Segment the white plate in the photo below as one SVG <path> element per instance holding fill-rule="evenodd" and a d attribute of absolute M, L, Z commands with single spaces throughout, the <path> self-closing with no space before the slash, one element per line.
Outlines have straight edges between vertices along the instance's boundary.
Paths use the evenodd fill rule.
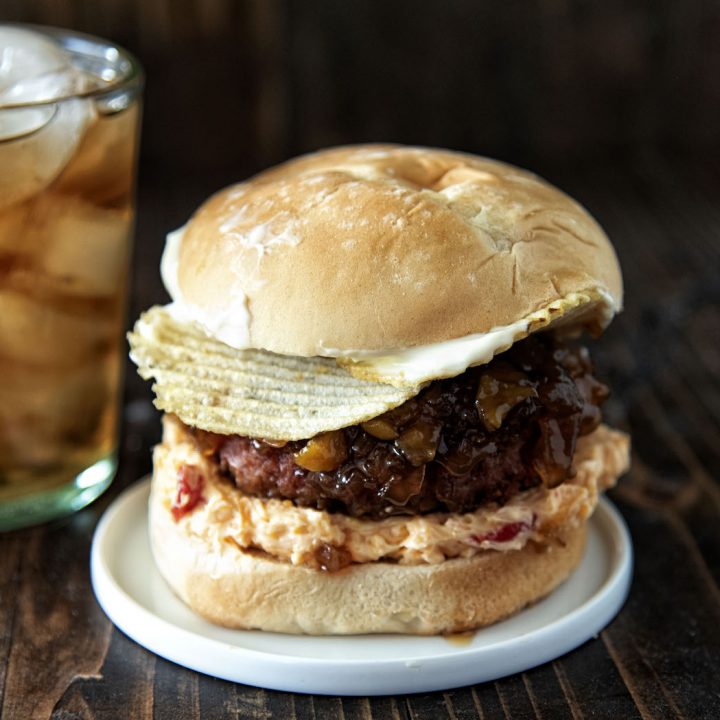
<path fill-rule="evenodd" d="M 174 596 L 154 567 L 147 531 L 148 479 L 128 489 L 113 502 L 99 523 L 93 541 L 91 567 L 93 587 L 101 606 L 117 627 L 146 648 L 181 665 L 215 677 L 271 689 L 296 692 L 341 695 L 380 695 L 435 691 L 492 680 L 536 666 L 568 652 L 594 636 L 615 616 L 626 598 L 631 577 L 632 555 L 630 537 L 620 514 L 604 498 L 590 522 L 586 554 L 578 570 L 549 597 L 505 621 L 479 631 L 468 638 L 423 637 L 391 635 L 324 637 L 298 636 L 219 628 L 199 618 Z"/>

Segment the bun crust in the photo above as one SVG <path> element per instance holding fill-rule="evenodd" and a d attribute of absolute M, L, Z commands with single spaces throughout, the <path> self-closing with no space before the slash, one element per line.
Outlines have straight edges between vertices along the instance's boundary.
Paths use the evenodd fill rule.
<path fill-rule="evenodd" d="M 603 326 L 622 303 L 622 282 L 616 255 L 600 226 L 578 203 L 533 174 L 502 163 L 462 153 L 422 148 L 373 145 L 332 149 L 301 157 L 216 194 L 200 207 L 187 226 L 178 251 L 177 284 L 184 301 L 211 316 L 241 299 L 237 322 L 252 347 L 298 356 L 331 355 L 355 350 L 380 351 L 431 344 L 509 325 L 574 293 L 586 293 L 597 300 L 577 322 Z"/>
<path fill-rule="evenodd" d="M 229 546 L 210 552 L 207 544 L 198 537 L 179 532 L 166 508 L 151 499 L 151 539 L 157 566 L 174 591 L 196 612 L 212 622 L 228 627 L 314 635 L 383 633 L 432 634 L 460 632 L 491 624 L 544 597 L 565 579 L 582 559 L 586 537 L 586 524 L 559 532 L 556 543 L 542 548 L 531 541 L 521 551 L 486 551 L 472 558 L 448 560 L 437 565 L 402 565 L 380 562 L 353 565 L 332 574 L 275 560 L 266 555 Z"/>

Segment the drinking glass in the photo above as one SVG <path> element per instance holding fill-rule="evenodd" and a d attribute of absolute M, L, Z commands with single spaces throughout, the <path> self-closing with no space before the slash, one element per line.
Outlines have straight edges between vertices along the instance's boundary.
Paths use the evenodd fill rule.
<path fill-rule="evenodd" d="M 86 506 L 108 487 L 116 470 L 128 273 L 134 217 L 134 194 L 143 72 L 131 54 L 106 40 L 64 30 L 24 25 L 0 25 L 0 531 L 49 520 Z"/>

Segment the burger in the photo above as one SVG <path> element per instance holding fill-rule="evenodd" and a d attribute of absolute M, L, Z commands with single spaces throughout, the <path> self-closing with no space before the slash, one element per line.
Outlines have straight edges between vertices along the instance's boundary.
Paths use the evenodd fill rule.
<path fill-rule="evenodd" d="M 158 569 L 178 596 L 200 615 L 223 626 L 309 634 L 401 633 L 428 634 L 460 632 L 493 623 L 544 597 L 567 578 L 583 557 L 587 524 L 600 496 L 628 467 L 628 437 L 602 423 L 601 407 L 609 389 L 595 377 L 588 351 L 577 339 L 583 330 L 598 336 L 622 305 L 622 281 L 616 255 L 603 230 L 579 204 L 535 175 L 503 163 L 459 152 L 389 145 L 334 148 L 295 159 L 215 194 L 197 210 L 184 228 L 168 235 L 160 272 L 173 302 L 144 313 L 129 336 L 132 356 L 143 378 L 153 378 L 157 407 L 165 412 L 163 440 L 155 449 L 150 506 L 150 536 Z"/>

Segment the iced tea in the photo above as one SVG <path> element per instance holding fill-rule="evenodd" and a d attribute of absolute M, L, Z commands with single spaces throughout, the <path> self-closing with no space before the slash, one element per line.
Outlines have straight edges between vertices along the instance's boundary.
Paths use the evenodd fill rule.
<path fill-rule="evenodd" d="M 0 26 L 0 530 L 36 522 L 85 506 L 106 488 L 115 472 L 118 404 L 124 353 L 122 349 L 130 243 L 133 226 L 133 197 L 140 104 L 141 77 L 136 64 L 126 53 L 99 40 L 62 31 L 39 32 L 26 26 Z"/>

